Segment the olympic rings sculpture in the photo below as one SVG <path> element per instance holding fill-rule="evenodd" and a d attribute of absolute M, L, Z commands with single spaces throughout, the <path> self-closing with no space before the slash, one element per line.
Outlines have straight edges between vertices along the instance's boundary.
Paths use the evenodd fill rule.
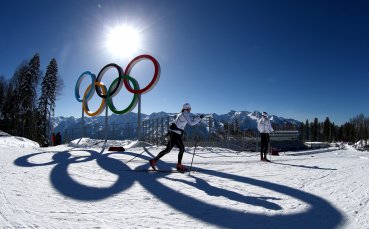
<path fill-rule="evenodd" d="M 75 97 L 77 101 L 82 103 L 82 106 L 85 113 L 90 116 L 95 116 L 100 114 L 105 110 L 106 103 L 112 112 L 118 114 L 124 114 L 132 111 L 135 107 L 138 101 L 138 95 L 144 94 L 148 92 L 155 86 L 158 81 L 160 77 L 160 66 L 157 60 L 153 57 L 149 55 L 141 55 L 134 58 L 127 66 L 125 70 L 124 70 L 119 66 L 117 64 L 111 63 L 103 67 L 97 76 L 89 71 L 86 71 L 81 74 L 78 79 L 75 86 Z M 154 65 L 154 74 L 152 79 L 148 85 L 142 89 L 140 89 L 138 82 L 132 77 L 130 75 L 132 69 L 136 64 L 143 60 L 147 60 L 151 61 Z M 123 110 L 118 110 L 115 106 L 113 102 L 113 98 L 117 95 L 122 88 L 123 84 L 129 92 L 133 94 L 132 102 Z M 118 73 L 118 77 L 111 84 L 108 89 L 101 81 L 102 78 L 105 73 L 112 68 L 116 69 Z M 93 96 L 96 90 L 97 95 L 102 98 L 101 104 L 97 110 L 93 112 L 88 108 L 88 102 Z M 84 94 L 82 100 L 79 93 L 80 86 L 82 81 L 89 76 L 91 79 L 91 83 L 87 88 Z M 133 86 L 133 89 L 130 83 L 131 82 Z"/>

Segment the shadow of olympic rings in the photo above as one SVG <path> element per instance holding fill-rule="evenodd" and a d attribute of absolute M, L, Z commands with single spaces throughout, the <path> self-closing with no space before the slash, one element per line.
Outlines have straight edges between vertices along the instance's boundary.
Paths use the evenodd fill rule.
<path fill-rule="evenodd" d="M 45 163 L 36 164 L 29 161 L 32 157 L 48 153 L 50 152 L 35 153 L 21 157 L 15 160 L 14 164 L 18 166 L 29 167 L 55 165 L 51 171 L 50 178 L 51 183 L 57 191 L 64 195 L 74 199 L 85 201 L 98 200 L 106 198 L 118 193 L 130 187 L 133 183 L 135 179 L 127 179 L 122 173 L 122 169 L 128 171 L 129 167 L 120 161 L 107 156 L 110 154 L 101 154 L 92 150 L 82 150 L 85 152 L 89 153 L 89 156 L 82 156 L 72 157 L 72 154 L 68 151 L 58 152 L 52 156 L 52 161 Z M 109 172 L 117 175 L 119 177 L 111 187 L 94 187 L 82 184 L 74 180 L 68 173 L 68 168 L 71 164 L 87 162 L 95 160 L 100 167 Z"/>
<path fill-rule="evenodd" d="M 251 197 L 215 187 L 208 184 L 205 180 L 195 177 L 196 183 L 190 183 L 184 180 L 169 178 L 168 173 L 155 173 L 135 172 L 128 166 L 121 161 L 110 157 L 112 154 L 122 154 L 129 155 L 146 160 L 151 159 L 147 156 L 130 152 L 118 153 L 108 153 L 104 154 L 91 150 L 82 150 L 90 154 L 87 156 L 82 156 L 72 157 L 71 151 L 58 152 L 52 156 L 53 161 L 37 164 L 29 161 L 32 157 L 44 154 L 49 152 L 36 153 L 20 157 L 14 161 L 15 165 L 23 167 L 50 166 L 55 165 L 52 169 L 50 175 L 50 181 L 57 191 L 66 196 L 81 201 L 87 201 L 100 200 L 109 197 L 125 190 L 132 186 L 134 182 L 138 182 L 148 191 L 154 195 L 163 202 L 175 209 L 201 221 L 221 227 L 234 228 L 335 228 L 342 223 L 344 217 L 337 209 L 324 199 L 309 193 L 285 186 L 269 182 L 241 176 L 210 170 L 201 170 L 201 173 L 241 183 L 245 185 L 251 185 L 266 189 L 286 195 L 306 203 L 309 207 L 306 211 L 289 214 L 281 214 L 269 215 L 254 213 L 244 212 L 223 207 L 193 198 L 164 185 L 159 182 L 160 178 L 165 178 L 171 180 L 180 182 L 203 191 L 212 196 L 223 196 L 231 200 L 265 208 L 275 210 L 280 210 L 281 206 L 268 201 L 273 197 Z M 88 186 L 75 181 L 68 173 L 68 166 L 74 163 L 82 163 L 94 160 L 103 169 L 119 177 L 112 186 L 103 188 Z M 138 166 L 135 170 L 141 171 L 148 169 L 149 164 Z"/>

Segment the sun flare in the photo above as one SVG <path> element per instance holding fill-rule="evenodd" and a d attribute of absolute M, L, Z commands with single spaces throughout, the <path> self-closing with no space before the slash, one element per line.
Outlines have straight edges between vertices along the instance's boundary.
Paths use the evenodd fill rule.
<path fill-rule="evenodd" d="M 118 26 L 110 29 L 107 34 L 106 45 L 107 48 L 109 52 L 110 53 L 118 57 L 130 57 L 132 56 L 140 49 L 141 45 L 141 39 L 139 31 L 134 28 L 127 26 Z"/>

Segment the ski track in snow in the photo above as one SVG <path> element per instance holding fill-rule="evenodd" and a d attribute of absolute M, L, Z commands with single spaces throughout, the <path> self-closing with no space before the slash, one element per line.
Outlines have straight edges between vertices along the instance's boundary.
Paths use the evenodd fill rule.
<path fill-rule="evenodd" d="M 362 158 L 368 156 L 368 152 L 359 152 L 352 149 L 285 153 L 280 156 L 271 156 L 272 163 L 260 162 L 258 152 L 236 152 L 220 148 L 198 147 L 193 165 L 194 169 L 191 175 L 176 173 L 133 173 L 128 170 L 148 168 L 148 159 L 158 154 L 163 147 L 142 145 L 129 141 L 131 148 L 127 148 L 126 152 L 110 152 L 96 145 L 89 149 L 84 141 L 83 147 L 69 146 L 60 146 L 45 148 L 24 145 L 16 149 L 13 142 L 10 149 L 0 143 L 0 173 L 1 177 L 0 192 L 0 227 L 31 228 L 43 227 L 50 228 L 88 228 L 92 227 L 117 228 L 207 228 L 316 228 L 321 226 L 325 228 L 369 228 L 369 182 L 366 178 L 369 170 L 368 161 Z M 158 163 L 159 169 L 174 169 L 178 150 L 174 148 L 172 152 L 164 156 Z M 194 147 L 187 147 L 182 163 L 190 167 Z"/>

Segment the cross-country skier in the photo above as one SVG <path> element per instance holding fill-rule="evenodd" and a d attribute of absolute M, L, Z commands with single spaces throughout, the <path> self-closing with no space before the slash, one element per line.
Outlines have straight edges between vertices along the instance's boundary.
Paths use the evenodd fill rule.
<path fill-rule="evenodd" d="M 267 158 L 268 147 L 269 141 L 269 133 L 270 133 L 274 131 L 271 125 L 270 121 L 266 112 L 262 112 L 262 118 L 260 118 L 257 122 L 257 127 L 261 135 L 261 150 L 260 154 L 261 158 L 261 161 L 269 161 Z"/>
<path fill-rule="evenodd" d="M 184 145 L 182 139 L 183 134 L 186 124 L 193 126 L 200 122 L 204 116 L 200 114 L 200 117 L 196 117 L 193 119 L 190 117 L 191 107 L 189 103 L 185 103 L 182 108 L 182 111 L 178 114 L 176 118 L 169 128 L 169 140 L 165 149 L 158 154 L 155 158 L 149 161 L 152 168 L 157 171 L 156 164 L 158 160 L 166 154 L 170 152 L 173 147 L 176 146 L 179 148 L 178 160 L 177 167 L 176 165 L 177 170 L 183 173 L 188 169 L 185 166 L 181 164 L 184 151 Z"/>

